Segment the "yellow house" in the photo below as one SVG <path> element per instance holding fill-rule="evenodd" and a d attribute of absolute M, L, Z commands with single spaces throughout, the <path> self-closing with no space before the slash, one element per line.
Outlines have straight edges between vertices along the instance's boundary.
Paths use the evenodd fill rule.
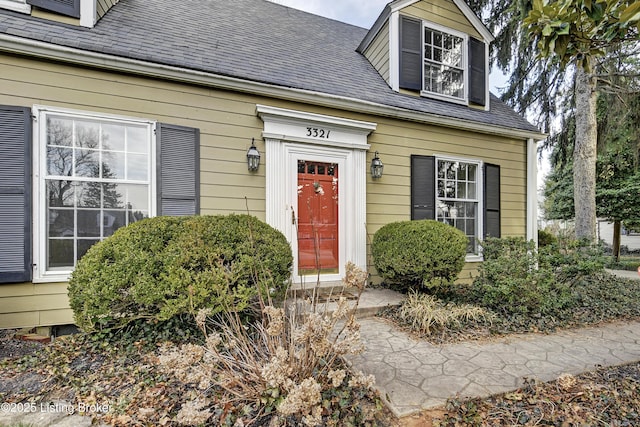
<path fill-rule="evenodd" d="M 0 328 L 72 324 L 65 284 L 77 260 L 94 243 L 109 236 L 117 228 L 145 217 L 160 215 L 251 213 L 283 232 L 293 246 L 295 281 L 320 270 L 321 282 L 340 279 L 347 260 L 367 267 L 367 243 L 378 228 L 392 221 L 429 218 L 450 223 L 469 236 L 466 277 L 483 258 L 477 242 L 486 236 L 514 235 L 536 239 L 536 141 L 545 136 L 488 91 L 488 48 L 493 36 L 462 0 L 395 0 L 387 5 L 371 29 L 364 29 L 260 0 L 0 0 Z"/>

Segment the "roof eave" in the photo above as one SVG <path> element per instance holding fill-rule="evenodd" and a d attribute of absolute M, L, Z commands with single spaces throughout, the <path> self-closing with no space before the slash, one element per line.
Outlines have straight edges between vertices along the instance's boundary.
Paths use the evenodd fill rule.
<path fill-rule="evenodd" d="M 307 90 L 290 88 L 205 72 L 132 59 L 41 42 L 0 33 L 0 51 L 91 67 L 146 76 L 187 83 L 294 101 L 364 113 L 465 130 L 520 139 L 543 140 L 548 135 L 528 130 L 506 127 L 449 117 L 371 102 L 358 99 Z"/>

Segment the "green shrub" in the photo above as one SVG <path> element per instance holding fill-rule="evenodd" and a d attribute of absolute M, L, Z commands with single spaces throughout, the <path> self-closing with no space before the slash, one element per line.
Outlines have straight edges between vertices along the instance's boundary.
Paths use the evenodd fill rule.
<path fill-rule="evenodd" d="M 480 268 L 480 275 L 475 279 L 473 287 L 479 301 L 484 305 L 496 311 L 506 314 L 535 314 L 552 312 L 564 306 L 570 302 L 571 296 L 570 289 L 561 281 L 557 281 L 553 271 L 541 264 L 533 241 L 526 241 L 522 238 L 514 237 L 505 238 L 489 238 L 482 244 L 484 260 Z"/>
<path fill-rule="evenodd" d="M 542 268 L 547 268 L 551 270 L 558 281 L 570 284 L 574 283 L 582 277 L 594 274 L 598 272 L 602 272 L 607 262 L 602 245 L 593 244 L 587 240 L 567 240 L 559 239 L 557 243 L 540 249 L 540 263 Z"/>
<path fill-rule="evenodd" d="M 614 258 L 610 257 L 606 263 L 606 268 L 617 270 L 636 271 L 640 265 L 640 257 L 621 257 L 617 263 Z"/>
<path fill-rule="evenodd" d="M 427 286 L 436 286 L 441 283 L 448 283 L 456 279 L 464 265 L 468 239 L 461 231 L 444 223 L 430 220 L 391 222 L 375 232 L 372 244 L 372 252 L 374 265 L 386 284 L 399 290 L 417 289 Z"/>
<path fill-rule="evenodd" d="M 69 281 L 69 297 L 76 324 L 86 331 L 123 326 L 138 319 L 144 319 L 152 323 L 162 322 L 186 313 L 196 313 L 199 309 L 207 307 L 215 313 L 225 310 L 243 311 L 258 291 L 282 290 L 289 277 L 292 260 L 291 248 L 283 235 L 268 225 L 249 215 L 158 217 L 144 220 L 120 229 L 110 237 L 92 247 L 79 262 Z"/>
<path fill-rule="evenodd" d="M 558 240 L 555 235 L 552 234 L 552 233 L 545 230 L 538 230 L 538 243 L 539 247 L 544 247 L 549 246 L 553 244 L 556 244 Z"/>

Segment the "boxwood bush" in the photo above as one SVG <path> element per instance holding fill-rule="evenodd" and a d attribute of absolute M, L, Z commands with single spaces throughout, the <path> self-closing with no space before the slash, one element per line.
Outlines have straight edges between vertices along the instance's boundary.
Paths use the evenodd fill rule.
<path fill-rule="evenodd" d="M 420 220 L 389 223 L 381 228 L 375 233 L 372 244 L 372 253 L 374 265 L 386 284 L 395 289 L 403 291 L 411 289 L 421 289 L 442 283 L 449 283 L 456 279 L 464 265 L 468 239 L 461 231 L 444 223 L 432 220 Z"/>
<path fill-rule="evenodd" d="M 194 313 L 203 308 L 211 308 L 213 314 L 225 310 L 243 311 L 258 291 L 265 292 L 282 290 L 289 278 L 292 261 L 291 249 L 284 235 L 253 216 L 245 215 L 221 216 L 157 217 L 143 220 L 117 230 L 112 236 L 93 246 L 79 262 L 70 279 L 68 290 L 76 324 L 86 331 L 124 326 L 135 321 L 163 322 L 186 313 Z"/>

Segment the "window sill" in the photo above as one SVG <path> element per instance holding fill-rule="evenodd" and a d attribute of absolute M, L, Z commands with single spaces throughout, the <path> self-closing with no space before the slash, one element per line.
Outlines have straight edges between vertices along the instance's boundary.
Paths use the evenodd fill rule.
<path fill-rule="evenodd" d="M 35 273 L 31 283 L 55 283 L 68 282 L 71 272 L 59 272 L 51 273 L 42 275 L 38 277 Z"/>
<path fill-rule="evenodd" d="M 31 6 L 27 4 L 19 2 L 8 0 L 0 0 L 0 9 L 6 9 L 22 13 L 29 14 L 31 13 Z"/>
<path fill-rule="evenodd" d="M 423 97 L 436 99 L 445 101 L 462 105 L 468 106 L 469 104 L 467 99 L 458 98 L 450 96 L 440 94 L 423 90 L 419 93 Z"/>

